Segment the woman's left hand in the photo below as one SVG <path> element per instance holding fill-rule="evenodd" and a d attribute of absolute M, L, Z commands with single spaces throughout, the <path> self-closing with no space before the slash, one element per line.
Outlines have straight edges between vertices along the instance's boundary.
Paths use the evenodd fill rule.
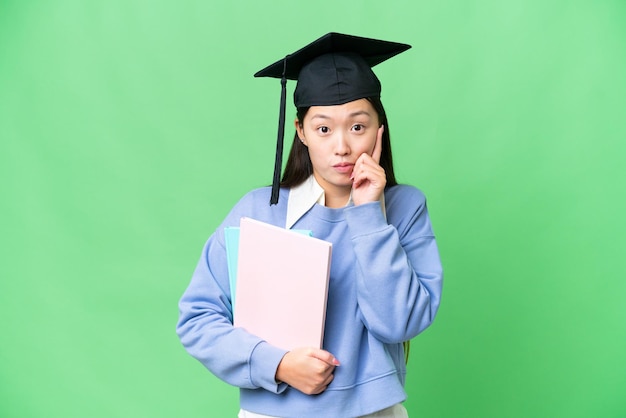
<path fill-rule="evenodd" d="M 355 163 L 352 174 L 353 185 L 352 186 L 352 199 L 355 205 L 378 201 L 384 191 L 386 184 L 386 177 L 384 169 L 379 165 L 382 148 L 382 135 L 385 127 L 381 125 L 377 132 L 377 136 L 373 151 L 371 155 L 364 153 L 359 157 Z"/>

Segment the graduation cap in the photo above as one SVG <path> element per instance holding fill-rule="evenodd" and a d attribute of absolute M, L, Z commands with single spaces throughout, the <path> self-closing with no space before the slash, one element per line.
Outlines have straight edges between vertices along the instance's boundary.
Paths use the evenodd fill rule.
<path fill-rule="evenodd" d="M 381 83 L 370 68 L 410 48 L 410 45 L 337 33 L 328 33 L 310 44 L 257 72 L 254 77 L 271 77 L 281 79 L 281 93 L 279 123 L 272 192 L 270 204 L 276 204 L 278 200 L 282 162 L 285 115 L 286 89 L 286 79 L 298 80 L 294 94 L 294 102 L 296 107 L 341 105 L 361 98 L 381 96 Z"/>

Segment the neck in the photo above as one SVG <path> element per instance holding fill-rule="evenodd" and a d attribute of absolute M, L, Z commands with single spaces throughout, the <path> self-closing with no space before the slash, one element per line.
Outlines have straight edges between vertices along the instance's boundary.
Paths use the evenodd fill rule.
<path fill-rule="evenodd" d="M 350 196 L 350 192 L 345 193 L 337 193 L 337 191 L 333 191 L 325 190 L 325 206 L 331 208 L 340 208 L 346 206 L 349 201 Z"/>
<path fill-rule="evenodd" d="M 352 189 L 350 185 L 343 186 L 335 185 L 329 183 L 325 181 L 317 175 L 314 170 L 313 176 L 320 187 L 324 190 L 325 204 L 326 207 L 335 208 L 340 208 L 346 206 L 349 201 Z"/>

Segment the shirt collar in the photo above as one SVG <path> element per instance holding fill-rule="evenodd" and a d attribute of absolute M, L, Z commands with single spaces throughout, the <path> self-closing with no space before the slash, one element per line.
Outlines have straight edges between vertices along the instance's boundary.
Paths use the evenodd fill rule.
<path fill-rule="evenodd" d="M 289 229 L 306 213 L 317 203 L 321 205 L 325 205 L 325 193 L 312 174 L 309 178 L 299 185 L 290 189 L 288 197 L 286 223 L 285 227 Z M 380 200 L 383 215 L 386 216 L 385 202 L 383 193 Z M 347 206 L 352 204 L 351 194 Z"/>

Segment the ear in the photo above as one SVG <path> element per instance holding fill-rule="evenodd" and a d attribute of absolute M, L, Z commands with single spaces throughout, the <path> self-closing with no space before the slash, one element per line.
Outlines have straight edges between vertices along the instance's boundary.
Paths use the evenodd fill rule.
<path fill-rule="evenodd" d="M 303 126 L 297 118 L 294 121 L 294 125 L 296 129 L 297 135 L 301 142 L 306 146 L 306 140 L 304 134 Z"/>

